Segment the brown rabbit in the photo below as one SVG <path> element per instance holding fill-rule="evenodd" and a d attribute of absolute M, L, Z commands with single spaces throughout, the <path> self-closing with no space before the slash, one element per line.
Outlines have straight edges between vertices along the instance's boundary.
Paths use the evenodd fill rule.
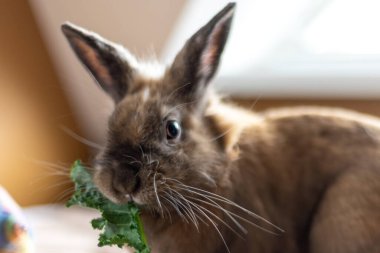
<path fill-rule="evenodd" d="M 275 110 L 262 113 L 253 113 L 226 103 L 210 89 L 209 84 L 216 71 L 230 28 L 235 6 L 232 2 L 189 39 L 174 60 L 171 66 L 154 75 L 123 48 L 102 38 L 96 34 L 70 24 L 63 25 L 63 31 L 78 57 L 99 84 L 115 100 L 115 109 L 109 120 L 108 142 L 95 161 L 94 180 L 101 191 L 111 200 L 120 203 L 132 200 L 141 206 L 143 219 L 148 235 L 148 240 L 155 253 L 204 253 L 235 252 L 270 253 L 278 252 L 343 253 L 380 253 L 380 119 L 344 110 L 316 108 L 302 108 Z"/>

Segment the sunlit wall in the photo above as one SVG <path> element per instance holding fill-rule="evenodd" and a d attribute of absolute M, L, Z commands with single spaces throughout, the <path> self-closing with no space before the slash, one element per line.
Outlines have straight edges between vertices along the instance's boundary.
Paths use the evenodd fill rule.
<path fill-rule="evenodd" d="M 61 124 L 77 132 L 73 118 L 63 94 L 57 78 L 54 72 L 28 5 L 27 1 L 0 1 L 0 138 L 0 185 L 6 188 L 10 193 L 20 204 L 25 205 L 58 201 L 62 197 L 64 180 L 59 174 L 58 170 L 48 166 L 46 162 L 57 164 L 68 164 L 77 158 L 86 159 L 86 148 L 67 135 L 60 129 Z"/>

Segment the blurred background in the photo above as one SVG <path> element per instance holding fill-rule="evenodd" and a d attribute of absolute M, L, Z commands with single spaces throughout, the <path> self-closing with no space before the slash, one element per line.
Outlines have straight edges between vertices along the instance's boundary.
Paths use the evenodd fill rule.
<path fill-rule="evenodd" d="M 112 0 L 53 0 L 0 0 L 0 184 L 23 206 L 57 202 L 63 198 L 68 181 L 61 176 L 75 159 L 89 161 L 96 151 L 79 141 L 82 137 L 100 146 L 104 140 L 107 114 L 112 110 L 112 102 L 94 83 L 71 51 L 59 27 L 65 20 L 77 24 L 125 46 L 140 58 L 147 59 L 154 57 L 168 64 L 187 38 L 224 6 L 227 1 L 215 0 L 204 1 L 198 0 Z M 221 93 L 228 94 L 243 106 L 250 106 L 256 101 L 254 110 L 284 106 L 303 105 L 307 104 L 344 107 L 380 116 L 380 14 L 380 2 L 376 0 L 239 0 L 230 38 L 227 44 L 215 86 Z"/>

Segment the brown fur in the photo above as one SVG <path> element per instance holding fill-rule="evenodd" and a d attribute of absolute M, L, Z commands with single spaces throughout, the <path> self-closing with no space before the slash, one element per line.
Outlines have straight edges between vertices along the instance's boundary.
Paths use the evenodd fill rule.
<path fill-rule="evenodd" d="M 97 55 L 92 57 L 90 71 L 102 70 L 93 74 L 101 85 L 115 100 L 115 109 L 109 120 L 108 143 L 96 159 L 94 179 L 99 188 L 107 197 L 116 202 L 133 200 L 141 206 L 143 221 L 154 253 L 204 253 L 231 252 L 274 253 L 278 252 L 343 253 L 380 252 L 380 119 L 348 111 L 328 108 L 296 108 L 253 113 L 225 102 L 206 87 L 215 73 L 230 25 L 233 8 L 230 4 L 194 35 L 177 56 L 172 66 L 163 73 L 161 78 L 146 77 L 136 65 L 128 63 L 115 69 L 126 69 L 122 79 L 111 70 L 116 63 L 108 58 L 109 47 L 94 47 L 94 37 L 101 41 L 96 44 L 106 43 L 92 33 L 67 25 L 63 29 L 83 64 L 89 63 L 88 55 Z M 179 139 L 169 140 L 166 131 L 166 123 L 175 119 L 183 129 Z M 246 233 L 234 221 L 234 217 L 247 229 Z M 256 213 L 257 217 L 249 214 L 238 205 Z M 213 194 L 232 200 L 234 204 Z M 80 47 L 74 43 L 80 38 Z M 100 73 L 109 73 L 104 79 Z"/>
<path fill-rule="evenodd" d="M 285 233 L 278 235 L 272 235 L 248 226 L 249 232 L 244 241 L 236 237 L 223 228 L 225 240 L 229 243 L 231 252 L 378 252 L 380 235 L 380 127 L 373 125 L 380 122 L 370 117 L 347 111 L 336 113 L 326 108 L 296 108 L 283 110 L 279 113 L 269 112 L 254 115 L 258 120 L 243 130 L 237 143 L 240 150 L 239 160 L 226 161 L 224 166 L 218 169 L 218 173 L 227 177 L 217 188 L 222 195 L 268 219 L 284 229 Z M 180 221 L 173 224 L 157 226 L 157 220 L 149 216 L 144 219 L 154 246 L 158 248 L 157 252 L 223 252 L 223 244 L 211 226 L 202 227 L 199 232 Z M 215 119 L 221 117 L 228 121 L 228 115 L 213 115 Z M 236 127 L 240 127 L 240 123 L 235 121 Z M 265 223 L 258 223 L 267 227 Z"/>

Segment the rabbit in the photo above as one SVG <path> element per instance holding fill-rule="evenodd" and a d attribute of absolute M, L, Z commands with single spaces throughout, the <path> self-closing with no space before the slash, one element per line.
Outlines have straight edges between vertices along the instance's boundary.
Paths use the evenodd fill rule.
<path fill-rule="evenodd" d="M 115 108 L 109 118 L 106 144 L 94 160 L 93 179 L 100 191 L 108 198 L 116 203 L 135 202 L 141 209 L 141 215 L 153 253 L 218 253 L 223 252 L 282 253 L 370 253 L 380 252 L 380 119 L 344 109 L 312 107 L 300 107 L 268 110 L 260 113 L 238 107 L 216 93 L 210 84 L 217 70 L 230 29 L 235 9 L 235 3 L 230 3 L 188 39 L 169 67 L 159 67 L 139 61 L 123 47 L 107 40 L 94 33 L 69 23 L 63 24 L 62 30 L 74 52 L 99 85 L 114 100 Z"/>

